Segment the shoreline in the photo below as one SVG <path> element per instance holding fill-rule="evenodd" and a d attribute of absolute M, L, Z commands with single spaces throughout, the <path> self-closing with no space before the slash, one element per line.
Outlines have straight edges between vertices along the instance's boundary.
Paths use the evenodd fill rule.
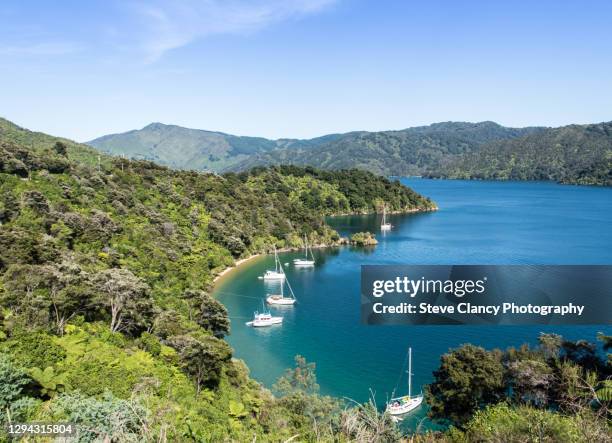
<path fill-rule="evenodd" d="M 268 252 L 261 252 L 252 255 L 248 257 L 240 259 L 235 262 L 233 266 L 225 267 L 220 273 L 215 276 L 212 282 L 212 288 L 213 293 L 220 280 L 233 270 L 237 270 L 241 266 L 251 261 L 256 258 L 259 258 L 270 255 L 272 254 Z M 325 245 L 320 244 L 311 246 L 308 246 L 312 249 L 318 249 L 345 246 L 345 244 L 341 243 L 336 243 L 338 244 Z M 303 249 L 299 247 L 286 247 L 277 249 L 277 253 L 288 252 L 294 252 Z"/>
<path fill-rule="evenodd" d="M 211 292 L 214 292 L 215 288 L 220 282 L 222 278 L 232 271 L 237 269 L 242 265 L 256 258 L 265 256 L 271 254 L 268 252 L 260 252 L 238 260 L 231 267 L 230 265 L 214 276 L 211 286 Z M 405 214 L 423 212 L 433 212 L 439 210 L 438 205 L 427 209 L 418 208 L 389 212 L 389 214 Z M 341 240 L 337 243 L 333 244 L 325 244 L 311 245 L 310 249 L 319 249 L 345 246 L 349 245 Z M 350 216 L 378 214 L 375 212 L 370 212 L 368 213 L 355 213 L 337 214 L 324 217 Z M 287 252 L 298 251 L 304 248 L 296 247 L 286 247 L 284 248 L 277 249 L 277 252 Z"/>
<path fill-rule="evenodd" d="M 433 207 L 424 209 L 422 208 L 415 208 L 399 210 L 392 211 L 388 211 L 387 214 L 392 215 L 410 214 L 414 213 L 427 212 L 434 212 L 439 210 L 439 206 L 435 205 Z M 342 213 L 331 215 L 327 215 L 323 217 L 333 217 L 356 216 L 370 215 L 377 214 L 382 214 L 379 212 L 373 211 L 371 212 L 354 212 Z"/>
<path fill-rule="evenodd" d="M 257 253 L 245 258 L 240 259 L 236 261 L 233 266 L 229 266 L 224 269 L 214 277 L 212 284 L 213 290 L 220 279 L 227 274 L 233 270 L 237 269 L 241 265 L 255 258 L 259 257 L 263 255 L 262 253 Z"/>

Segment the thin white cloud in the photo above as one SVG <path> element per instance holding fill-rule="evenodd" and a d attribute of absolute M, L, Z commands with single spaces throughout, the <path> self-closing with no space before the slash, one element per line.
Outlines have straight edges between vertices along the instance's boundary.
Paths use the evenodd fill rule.
<path fill-rule="evenodd" d="M 206 36 L 217 34 L 231 34 L 256 31 L 270 25 L 287 20 L 297 19 L 307 15 L 320 12 L 339 0 L 187 0 L 171 2 L 159 0 L 154 1 L 138 1 L 130 4 L 130 9 L 135 16 L 136 26 L 133 30 L 148 61 L 155 61 L 167 51 L 181 47 Z"/>

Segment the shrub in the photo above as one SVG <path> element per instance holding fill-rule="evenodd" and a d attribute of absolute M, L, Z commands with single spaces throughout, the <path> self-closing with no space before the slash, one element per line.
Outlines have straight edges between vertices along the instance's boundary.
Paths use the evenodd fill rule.
<path fill-rule="evenodd" d="M 16 400 L 21 396 L 25 386 L 31 381 L 26 372 L 16 366 L 7 354 L 0 354 L 0 410 L 3 410 Z"/>
<path fill-rule="evenodd" d="M 575 420 L 571 417 L 567 417 L 547 410 L 541 410 L 526 406 L 510 407 L 507 403 L 502 403 L 477 412 L 467 424 L 464 435 L 467 441 L 501 441 L 509 443 L 521 443 L 527 441 L 576 442 L 588 442 L 580 437 L 580 431 Z"/>
<path fill-rule="evenodd" d="M 22 333 L 3 343 L 0 348 L 10 353 L 16 364 L 25 368 L 45 368 L 50 366 L 54 366 L 65 359 L 66 353 L 64 349 L 55 342 L 52 336 L 42 332 L 35 332 L 31 333 Z"/>
<path fill-rule="evenodd" d="M 59 396 L 52 404 L 52 410 L 55 416 L 63 418 L 77 425 L 76 441 L 81 442 L 108 441 L 135 442 L 144 441 L 146 436 L 146 424 L 149 413 L 139 402 L 118 399 L 108 392 L 99 399 L 88 397 L 78 393 L 64 394 Z"/>

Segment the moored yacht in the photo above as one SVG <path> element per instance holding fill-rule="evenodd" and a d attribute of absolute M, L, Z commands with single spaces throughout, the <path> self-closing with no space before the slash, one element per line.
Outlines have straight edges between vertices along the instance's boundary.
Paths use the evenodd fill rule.
<path fill-rule="evenodd" d="M 265 310 L 265 307 L 262 312 L 254 311 L 254 317 L 252 321 L 246 323 L 247 326 L 258 327 L 263 327 L 270 326 L 278 324 L 282 324 L 283 317 L 277 316 L 272 316 L 270 312 Z"/>
<path fill-rule="evenodd" d="M 312 253 L 312 250 L 310 248 L 310 259 L 308 254 L 309 250 L 308 244 L 307 242 L 307 238 L 305 235 L 304 239 L 305 251 L 305 257 L 303 258 L 297 258 L 293 260 L 293 262 L 294 266 L 307 267 L 314 266 L 315 262 L 314 257 Z"/>
<path fill-rule="evenodd" d="M 278 256 L 275 246 L 274 248 L 275 266 L 275 270 L 268 270 L 264 273 L 263 278 L 265 280 L 285 280 L 285 274 L 280 262 Z"/>
<path fill-rule="evenodd" d="M 290 306 L 295 304 L 296 300 L 295 296 L 287 278 L 285 280 L 281 282 L 280 289 L 280 294 L 268 294 L 267 299 L 266 297 L 266 302 L 271 305 L 286 306 Z M 284 295 L 284 289 L 285 282 L 289 289 L 290 294 L 289 298 Z"/>
<path fill-rule="evenodd" d="M 408 395 L 400 397 L 393 398 L 388 402 L 386 411 L 393 416 L 400 416 L 408 413 L 419 407 L 423 401 L 423 397 L 422 393 L 416 396 L 411 396 L 412 363 L 412 350 L 410 346 L 408 353 L 409 360 L 408 367 Z"/>
<path fill-rule="evenodd" d="M 386 217 L 386 203 L 383 207 L 383 213 L 382 222 L 380 227 L 381 231 L 385 231 L 393 229 L 391 223 L 388 223 Z"/>

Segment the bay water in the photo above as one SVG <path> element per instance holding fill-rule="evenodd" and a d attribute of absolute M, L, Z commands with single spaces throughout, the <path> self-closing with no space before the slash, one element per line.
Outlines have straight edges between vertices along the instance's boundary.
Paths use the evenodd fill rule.
<path fill-rule="evenodd" d="M 441 354 L 466 342 L 489 348 L 503 348 L 529 343 L 536 344 L 539 332 L 555 332 L 569 339 L 595 340 L 597 332 L 612 333 L 608 326 L 366 326 L 360 324 L 360 265 L 365 264 L 612 264 L 612 189 L 563 185 L 543 182 L 513 182 L 438 180 L 403 178 L 403 183 L 436 202 L 440 209 L 436 212 L 388 216 L 395 228 L 387 233 L 380 233 L 380 215 L 330 217 L 327 222 L 344 236 L 363 231 L 375 232 L 379 245 L 367 248 L 346 247 L 315 249 L 316 268 L 303 269 L 285 266 L 287 276 L 299 302 L 293 307 L 272 308 L 272 312 L 285 317 L 282 326 L 258 329 L 245 326 L 268 292 L 278 292 L 278 285 L 257 279 L 268 269 L 275 267 L 272 256 L 257 257 L 223 277 L 213 294 L 228 308 L 233 330 L 228 338 L 237 358 L 245 360 L 255 379 L 270 387 L 286 368 L 292 367 L 294 356 L 298 354 L 315 363 L 318 380 L 322 393 L 362 402 L 373 396 L 382 408 L 395 389 L 400 396 L 407 392 L 407 377 L 402 371 L 408 347 L 413 349 L 413 393 L 432 380 L 432 373 L 439 365 Z M 431 427 L 426 418 L 426 407 L 422 407 L 403 422 L 406 428 Z M 280 253 L 281 263 L 291 263 L 302 252 Z"/>

